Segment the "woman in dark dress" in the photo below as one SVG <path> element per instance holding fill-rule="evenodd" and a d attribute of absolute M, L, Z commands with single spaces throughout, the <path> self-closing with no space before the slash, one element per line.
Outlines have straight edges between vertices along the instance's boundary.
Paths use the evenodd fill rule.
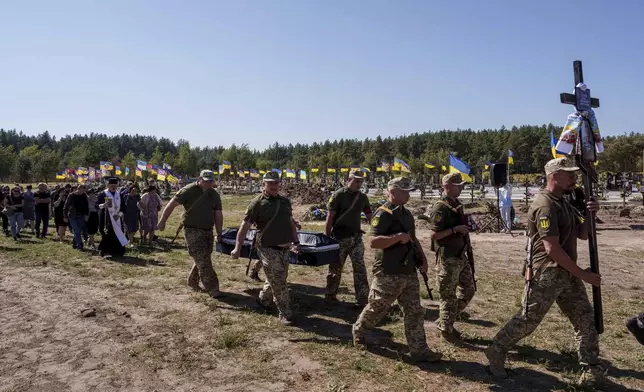
<path fill-rule="evenodd" d="M 98 205 L 96 192 L 93 188 L 88 191 L 89 207 L 89 218 L 87 222 L 86 226 L 88 237 L 88 247 L 96 248 L 94 237 L 98 231 L 99 226 L 99 222 Z"/>
<path fill-rule="evenodd" d="M 54 220 L 60 243 L 63 243 L 68 223 L 69 222 L 65 222 L 64 213 L 64 206 L 70 191 L 71 185 L 67 184 L 64 188 L 61 188 L 57 193 L 54 199 L 53 207 L 54 213 Z"/>
<path fill-rule="evenodd" d="M 125 197 L 125 203 L 126 207 L 124 219 L 127 231 L 127 235 L 131 245 L 133 246 L 135 233 L 139 231 L 140 221 L 140 213 L 139 204 L 141 200 L 141 197 L 139 193 L 139 189 L 137 185 L 131 185 L 128 193 Z"/>

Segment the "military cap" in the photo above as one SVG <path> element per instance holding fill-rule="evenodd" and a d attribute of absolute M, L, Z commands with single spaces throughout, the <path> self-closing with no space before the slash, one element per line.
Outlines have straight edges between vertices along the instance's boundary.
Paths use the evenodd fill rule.
<path fill-rule="evenodd" d="M 362 170 L 358 169 L 353 171 L 352 171 L 349 176 L 349 178 L 365 179 L 364 178 L 364 174 Z"/>
<path fill-rule="evenodd" d="M 263 181 L 268 182 L 274 182 L 279 181 L 281 180 L 280 175 L 281 174 L 273 171 L 268 171 L 270 172 L 265 173 L 263 177 Z"/>
<path fill-rule="evenodd" d="M 445 185 L 451 184 L 454 185 L 462 185 L 466 183 L 466 181 L 463 181 L 462 177 L 460 173 L 450 173 L 443 176 L 442 180 L 442 184 Z"/>
<path fill-rule="evenodd" d="M 566 157 L 559 158 L 553 159 L 547 162 L 544 168 L 547 176 L 559 171 L 565 171 L 574 172 L 580 170 L 580 168 L 576 166 L 575 162 L 571 159 Z"/>
<path fill-rule="evenodd" d="M 388 189 L 400 189 L 406 191 L 411 191 L 415 189 L 415 187 L 411 185 L 411 181 L 407 178 L 403 177 L 397 177 L 395 178 L 394 178 L 388 182 Z"/>
<path fill-rule="evenodd" d="M 201 178 L 206 181 L 213 181 L 215 180 L 215 176 L 213 171 L 209 170 L 202 170 L 200 173 L 200 178 Z"/>

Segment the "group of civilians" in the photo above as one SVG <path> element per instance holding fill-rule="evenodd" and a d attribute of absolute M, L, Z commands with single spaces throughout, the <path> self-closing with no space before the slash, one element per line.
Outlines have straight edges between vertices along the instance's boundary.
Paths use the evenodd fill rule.
<path fill-rule="evenodd" d="M 48 237 L 50 219 L 52 216 L 56 230 L 53 239 L 64 243 L 68 228 L 72 235 L 72 245 L 74 249 L 83 250 L 87 248 L 96 249 L 95 235 L 99 232 L 99 215 L 98 194 L 103 191 L 97 183 L 95 187 L 81 184 L 56 185 L 51 191 L 46 183 L 40 183 L 34 193 L 31 184 L 24 188 L 17 183 L 12 187 L 6 186 L 0 189 L 0 215 L 5 236 L 12 236 L 15 241 L 22 241 L 22 236 L 28 229 L 36 238 L 43 239 Z M 134 247 L 135 235 L 139 233 L 141 244 L 151 244 L 156 237 L 155 232 L 162 203 L 155 181 L 146 182 L 142 196 L 138 184 L 130 183 L 121 187 L 120 193 L 126 205 L 124 221 L 129 241 Z"/>

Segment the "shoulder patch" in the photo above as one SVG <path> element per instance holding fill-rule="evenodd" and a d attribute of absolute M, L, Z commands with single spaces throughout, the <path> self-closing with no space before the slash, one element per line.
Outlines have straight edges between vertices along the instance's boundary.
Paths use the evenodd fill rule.
<path fill-rule="evenodd" d="M 442 211 L 438 210 L 433 213 L 433 220 L 435 223 L 439 223 L 441 221 L 442 217 Z"/>
<path fill-rule="evenodd" d="M 380 220 L 380 216 L 378 215 L 374 216 L 371 221 L 371 226 L 374 227 L 376 227 L 378 224 Z"/>
<path fill-rule="evenodd" d="M 543 230 L 547 230 L 550 228 L 550 224 L 549 215 L 547 214 L 543 214 L 539 216 L 538 220 L 539 224 L 539 228 Z"/>

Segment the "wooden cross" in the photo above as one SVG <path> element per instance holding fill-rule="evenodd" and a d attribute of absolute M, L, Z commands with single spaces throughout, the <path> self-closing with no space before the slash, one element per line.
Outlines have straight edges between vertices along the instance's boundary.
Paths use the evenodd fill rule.
<path fill-rule="evenodd" d="M 598 177 L 594 165 L 596 158 L 595 143 L 593 135 L 588 119 L 584 116 L 582 126 L 578 131 L 577 140 L 579 148 L 575 149 L 576 160 L 578 165 L 582 171 L 582 175 L 586 200 L 596 200 L 593 190 L 592 184 L 597 183 Z M 563 93 L 559 94 L 561 103 L 574 105 L 578 112 L 587 112 L 592 108 L 596 108 L 600 106 L 599 99 L 591 97 L 590 89 L 581 89 L 578 85 L 584 82 L 582 66 L 582 62 L 578 60 L 573 63 L 574 70 L 575 94 Z M 588 234 L 588 240 L 591 272 L 599 273 L 599 268 L 595 220 L 594 214 L 587 210 L 586 220 L 589 227 Z M 592 286 L 595 326 L 599 335 L 604 331 L 603 321 L 603 315 L 601 293 L 601 287 Z M 589 142 L 585 141 L 590 138 Z"/>
<path fill-rule="evenodd" d="M 597 108 L 601 105 L 599 99 L 591 97 L 590 89 L 587 88 L 584 90 L 577 86 L 584 81 L 582 63 L 580 60 L 573 61 L 575 94 L 565 93 L 560 93 L 560 102 L 566 104 L 573 105 L 578 112 L 585 112 L 593 108 Z M 584 127 L 582 126 L 577 135 L 577 142 L 580 146 L 579 152 L 581 152 L 578 162 L 583 171 L 588 175 L 593 183 L 597 183 L 598 176 L 593 163 L 597 160 L 595 152 L 595 145 L 592 133 L 590 130 L 590 125 L 587 120 L 583 120 L 589 133 L 583 133 Z M 588 137 L 591 139 L 589 143 L 586 143 L 584 137 Z M 593 147 L 590 149 L 583 149 L 589 146 Z"/>

